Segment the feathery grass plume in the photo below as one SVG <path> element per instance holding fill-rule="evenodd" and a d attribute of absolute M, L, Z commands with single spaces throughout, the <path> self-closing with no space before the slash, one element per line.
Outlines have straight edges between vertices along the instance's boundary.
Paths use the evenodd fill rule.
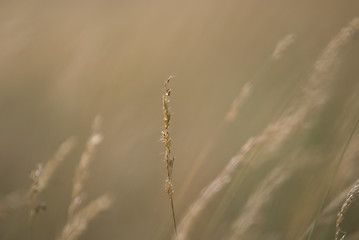
<path fill-rule="evenodd" d="M 281 117 L 273 123 L 267 126 L 259 136 L 250 138 L 239 151 L 238 154 L 231 158 L 229 162 L 213 181 L 203 189 L 200 195 L 189 208 L 179 225 L 178 230 L 178 240 L 186 239 L 190 229 L 194 224 L 195 220 L 203 209 L 207 206 L 210 200 L 231 181 L 233 172 L 245 159 L 248 153 L 252 151 L 255 147 L 264 146 L 270 141 L 270 145 L 268 150 L 274 151 L 278 149 L 281 145 L 298 127 L 308 115 L 318 109 L 325 104 L 329 96 L 329 92 L 328 87 L 333 80 L 332 75 L 338 66 L 339 61 L 338 57 L 341 49 L 348 44 L 352 36 L 359 29 L 359 18 L 354 18 L 347 27 L 343 28 L 339 33 L 327 46 L 316 62 L 312 73 L 307 82 L 303 90 L 303 95 L 297 105 L 288 110 L 289 113 Z"/>
<path fill-rule="evenodd" d="M 339 65 L 338 63 L 340 59 L 339 57 L 340 51 L 344 47 L 351 41 L 354 35 L 358 32 L 359 28 L 359 17 L 355 17 L 346 27 L 342 28 L 338 35 L 334 37 L 324 51 L 321 56 L 316 62 L 314 67 L 314 71 L 312 75 L 308 85 L 305 90 L 307 95 L 315 96 L 318 95 L 323 88 L 318 88 L 319 85 L 323 85 L 325 78 L 329 77 L 327 73 L 331 73 L 331 70 L 336 70 L 335 68 Z M 320 104 L 327 99 L 323 98 L 318 100 L 313 104 Z"/>
<path fill-rule="evenodd" d="M 225 116 L 225 121 L 228 122 L 232 122 L 236 117 L 238 113 L 238 110 L 239 108 L 248 97 L 250 95 L 252 86 L 252 84 L 249 80 L 249 82 L 245 83 L 239 93 L 233 101 L 228 111 Z"/>
<path fill-rule="evenodd" d="M 345 201 L 342 206 L 340 211 L 338 214 L 336 224 L 336 229 L 335 240 L 342 239 L 343 239 L 346 237 L 346 233 L 341 227 L 341 225 L 343 221 L 348 210 L 353 204 L 355 202 L 359 199 L 359 180 L 357 180 L 357 181 L 350 190 L 346 197 Z"/>
<path fill-rule="evenodd" d="M 277 60 L 281 58 L 283 53 L 287 50 L 290 45 L 295 41 L 295 35 L 291 33 L 291 34 L 286 35 L 283 39 L 279 41 L 275 48 L 275 49 L 271 57 L 273 58 L 271 59 Z"/>
<path fill-rule="evenodd" d="M 69 220 L 65 226 L 61 234 L 56 240 L 74 240 L 78 238 L 86 229 L 90 221 L 94 218 L 101 212 L 108 209 L 113 203 L 113 199 L 107 194 L 105 194 L 95 200 L 94 200 L 81 210 L 76 212 Z"/>
<path fill-rule="evenodd" d="M 39 164 L 37 164 L 36 168 L 32 170 L 29 174 L 30 179 L 32 180 L 32 184 L 29 191 L 27 196 L 28 204 L 29 206 L 33 205 L 35 198 L 40 191 L 39 187 L 39 183 L 43 170 L 43 166 L 40 162 Z"/>
<path fill-rule="evenodd" d="M 177 227 L 175 215 L 173 197 L 174 191 L 172 181 L 172 174 L 174 161 L 174 157 L 171 157 L 171 138 L 169 132 L 171 114 L 169 110 L 169 106 L 171 91 L 168 86 L 169 82 L 175 76 L 170 76 L 165 82 L 164 86 L 163 101 L 163 114 L 164 128 L 162 132 L 162 135 L 161 140 L 165 147 L 165 157 L 164 161 L 166 162 L 167 174 L 167 178 L 165 182 L 165 190 L 169 197 L 171 206 L 173 220 L 174 226 L 175 234 L 177 234 Z"/>
<path fill-rule="evenodd" d="M 325 104 L 330 95 L 329 90 L 330 85 L 333 81 L 333 76 L 339 65 L 339 55 L 342 49 L 349 43 L 353 36 L 359 29 L 359 18 L 354 18 L 349 24 L 340 31 L 338 35 L 333 38 L 315 63 L 313 71 L 303 90 L 303 95 L 299 106 L 296 106 L 296 111 L 293 113 L 281 118 L 280 120 L 273 124 L 269 125 L 265 131 L 268 135 L 270 131 L 277 132 L 276 137 L 271 143 L 271 147 L 275 146 L 274 151 L 283 142 L 296 126 L 304 120 L 307 115 Z M 288 125 L 288 127 L 283 127 L 284 125 Z"/>
<path fill-rule="evenodd" d="M 243 209 L 241 214 L 235 222 L 232 227 L 233 231 L 231 236 L 229 239 L 233 240 L 238 239 L 242 239 L 244 234 L 248 232 L 252 226 L 256 223 L 261 214 L 260 213 L 264 206 L 268 201 L 271 195 L 290 175 L 291 170 L 285 169 L 284 165 L 280 165 L 279 167 L 274 168 L 262 182 L 256 191 L 251 195 Z"/>
<path fill-rule="evenodd" d="M 53 158 L 48 161 L 44 167 L 42 164 L 38 164 L 34 170 L 30 172 L 29 176 L 33 183 L 27 195 L 27 203 L 30 208 L 30 222 L 31 222 L 35 214 L 41 210 L 45 209 L 43 203 L 35 207 L 34 203 L 36 196 L 46 188 L 53 174 L 58 167 L 69 153 L 74 147 L 76 145 L 76 141 L 74 137 L 71 137 L 61 144 L 61 145 L 55 154 Z"/>
<path fill-rule="evenodd" d="M 84 183 L 89 173 L 88 169 L 96 150 L 97 145 L 98 145 L 102 142 L 103 138 L 101 131 L 102 124 L 102 120 L 100 116 L 96 116 L 93 122 L 92 127 L 92 131 L 91 135 L 86 144 L 86 146 L 81 158 L 75 174 L 74 183 L 72 193 L 72 200 L 69 207 L 68 213 L 70 218 L 82 203 L 84 199 L 84 195 L 83 189 Z"/>

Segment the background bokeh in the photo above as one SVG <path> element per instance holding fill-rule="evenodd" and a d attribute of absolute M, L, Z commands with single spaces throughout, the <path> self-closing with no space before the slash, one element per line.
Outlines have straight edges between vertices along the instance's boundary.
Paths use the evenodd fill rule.
<path fill-rule="evenodd" d="M 172 90 L 171 108 L 173 115 L 170 131 L 173 141 L 173 152 L 176 158 L 174 170 L 175 204 L 178 222 L 200 192 L 222 169 L 249 137 L 257 135 L 282 112 L 291 98 L 300 92 L 301 87 L 312 71 L 314 62 L 333 37 L 355 17 L 359 16 L 359 2 L 355 0 L 340 1 L 336 0 L 271 0 L 267 1 L 253 0 L 223 1 L 214 0 L 180 1 L 147 0 L 117 1 L 74 1 L 15 0 L 0 2 L 0 200 L 16 192 L 26 192 L 31 184 L 27 174 L 39 163 L 44 163 L 53 155 L 60 144 L 70 136 L 76 136 L 79 144 L 55 173 L 49 185 L 39 198 L 46 203 L 48 209 L 38 215 L 31 230 L 27 223 L 27 209 L 14 209 L 0 218 L 0 239 L 55 239 L 61 231 L 66 221 L 75 170 L 91 130 L 91 123 L 98 113 L 103 117 L 104 142 L 99 146 L 90 167 L 90 176 L 85 186 L 89 201 L 106 192 L 112 192 L 115 197 L 114 205 L 93 220 L 80 239 L 170 239 L 173 229 L 169 201 L 164 189 L 166 174 L 161 138 L 162 120 L 162 91 L 164 82 L 170 74 L 177 76 L 170 83 Z M 311 156 L 330 158 L 306 170 L 301 169 L 281 190 L 264 216 L 268 224 L 261 228 L 262 233 L 271 232 L 265 239 L 298 239 L 313 220 L 328 182 L 331 171 L 354 121 L 358 74 L 359 36 L 355 37 L 343 50 L 341 62 L 329 103 L 315 117 L 315 123 L 298 146 L 294 140 L 277 153 L 268 156 L 272 161 L 256 171 L 249 173 L 236 192 L 223 202 L 227 189 L 212 201 L 193 227 L 190 239 L 226 239 L 232 224 L 249 195 L 261 179 L 266 171 L 295 149 L 304 149 L 296 160 Z M 243 85 L 254 79 L 252 93 L 240 109 L 237 118 L 218 133 L 216 129 Z M 341 171 L 344 181 L 339 178 L 330 198 L 354 180 L 358 173 L 352 165 Z M 272 61 L 271 56 L 278 42 L 289 34 L 294 34 L 295 40 L 278 61 Z M 191 171 L 208 139 L 215 135 L 216 142 L 196 172 Z M 332 237 L 336 228 L 333 224 L 316 239 L 327 239 L 325 233 Z M 193 174 L 190 184 L 183 184 Z"/>

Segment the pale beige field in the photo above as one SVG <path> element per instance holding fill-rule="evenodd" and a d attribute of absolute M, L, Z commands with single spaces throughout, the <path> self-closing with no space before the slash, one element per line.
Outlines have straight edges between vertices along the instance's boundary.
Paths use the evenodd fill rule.
<path fill-rule="evenodd" d="M 161 133 L 163 126 L 162 98 L 164 81 L 171 75 L 176 75 L 168 85 L 172 89 L 170 104 L 171 120 L 169 132 L 172 139 L 171 154 L 176 158 L 173 169 L 174 205 L 178 229 L 178 239 L 284 240 L 308 239 L 311 224 L 318 218 L 310 239 L 335 239 L 336 219 L 350 187 L 359 177 L 359 131 L 355 132 L 341 157 L 359 114 L 359 2 L 355 0 L 340 1 L 308 0 L 297 1 L 273 0 L 247 0 L 229 1 L 209 0 L 183 1 L 144 0 L 122 1 L 98 0 L 84 1 L 0 0 L 0 240 L 68 240 L 72 238 L 60 238 L 66 223 L 73 219 L 67 210 L 71 204 L 74 184 L 81 179 L 77 169 L 83 152 L 93 158 L 82 170 L 86 176 L 82 184 L 83 201 L 76 212 L 90 220 L 77 239 L 152 239 L 156 240 L 175 239 L 171 208 L 164 186 L 167 175 Z M 61 144 L 72 135 L 77 143 L 51 175 L 46 185 L 27 206 L 32 182 L 28 175 L 40 162 L 44 166 L 54 155 Z M 340 227 L 347 232 L 346 239 L 359 239 L 358 207 L 354 202 Z M 98 214 L 82 211 L 104 193 L 113 204 L 93 205 Z M 102 117 L 102 127 L 92 133 L 91 125 L 97 115 Z M 29 221 L 30 210 L 40 204 L 46 205 L 46 211 L 41 210 Z"/>

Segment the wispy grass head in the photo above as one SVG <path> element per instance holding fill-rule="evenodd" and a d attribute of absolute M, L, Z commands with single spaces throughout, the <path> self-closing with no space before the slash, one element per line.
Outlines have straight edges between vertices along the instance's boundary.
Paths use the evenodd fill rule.
<path fill-rule="evenodd" d="M 172 174 L 174 161 L 174 157 L 171 157 L 171 139 L 169 131 L 171 116 L 169 109 L 171 90 L 168 85 L 170 81 L 175 76 L 170 76 L 165 82 L 164 86 L 163 99 L 163 114 L 164 128 L 162 132 L 162 135 L 161 140 L 163 143 L 165 147 L 165 157 L 164 161 L 166 162 L 167 174 L 167 178 L 165 182 L 165 190 L 169 197 L 170 201 L 173 219 L 175 231 L 176 235 L 177 233 L 176 220 L 175 216 L 173 198 L 174 191 L 172 181 Z"/>

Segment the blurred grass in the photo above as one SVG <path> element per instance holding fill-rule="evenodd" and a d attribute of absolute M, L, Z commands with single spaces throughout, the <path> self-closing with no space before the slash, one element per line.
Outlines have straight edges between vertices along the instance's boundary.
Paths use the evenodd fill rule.
<path fill-rule="evenodd" d="M 99 148 L 86 187 L 90 200 L 108 190 L 116 194 L 116 201 L 110 210 L 95 218 L 81 239 L 117 238 L 124 239 L 169 239 L 172 234 L 171 217 L 167 196 L 163 191 L 164 169 L 160 132 L 162 127 L 161 98 L 163 81 L 172 73 L 178 77 L 172 82 L 173 94 L 172 99 L 173 121 L 171 131 L 176 162 L 174 168 L 173 183 L 176 188 L 175 199 L 178 218 L 182 218 L 187 208 L 197 197 L 202 188 L 212 180 L 249 137 L 257 135 L 291 103 L 290 99 L 299 94 L 302 84 L 309 76 L 315 60 L 333 36 L 354 17 L 358 15 L 359 3 L 353 0 L 343 2 L 318 0 L 291 1 L 277 0 L 263 2 L 258 0 L 228 1 L 209 0 L 171 2 L 160 0 L 150 1 L 57 1 L 49 2 L 41 0 L 0 2 L 0 164 L 0 200 L 18 189 L 26 191 L 31 183 L 26 175 L 38 162 L 46 162 L 64 139 L 72 135 L 78 136 L 79 145 L 59 169 L 42 197 L 49 209 L 39 215 L 33 229 L 36 239 L 53 239 L 59 235 L 66 221 L 65 213 L 70 202 L 73 175 L 90 130 L 91 121 L 98 113 L 104 117 L 104 142 Z M 329 172 L 350 128 L 349 123 L 358 112 L 355 102 L 348 106 L 348 99 L 357 93 L 358 60 L 359 42 L 354 39 L 344 50 L 330 101 L 318 115 L 313 128 L 298 135 L 299 140 L 292 139 L 275 155 L 255 155 L 259 158 L 272 159 L 257 171 L 250 171 L 243 176 L 240 169 L 236 178 L 220 196 L 214 199 L 197 222 L 190 239 L 221 239 L 228 235 L 232 223 L 257 185 L 271 168 L 298 148 L 302 149 L 296 159 L 312 159 L 314 165 L 310 169 L 298 170 L 272 201 L 272 208 L 264 212 L 266 225 L 260 228 L 259 234 L 267 234 L 275 239 L 297 239 L 311 222 L 326 185 Z M 238 117 L 220 133 L 213 148 L 188 188 L 184 189 L 183 180 L 187 178 L 204 144 L 218 125 L 242 86 L 251 79 L 255 79 L 252 93 L 241 108 Z M 0 239 L 26 239 L 28 233 L 26 210 L 17 210 L 0 218 Z M 277 43 L 289 33 L 295 33 L 296 40 L 281 59 L 271 64 L 267 63 Z M 349 161 L 344 163 L 340 180 L 348 184 L 356 173 Z M 318 239 L 326 239 L 333 236 L 335 229 L 329 227 L 320 231 Z M 316 158 L 327 159 L 329 165 L 323 166 Z M 338 182 L 334 192 L 345 188 Z"/>

